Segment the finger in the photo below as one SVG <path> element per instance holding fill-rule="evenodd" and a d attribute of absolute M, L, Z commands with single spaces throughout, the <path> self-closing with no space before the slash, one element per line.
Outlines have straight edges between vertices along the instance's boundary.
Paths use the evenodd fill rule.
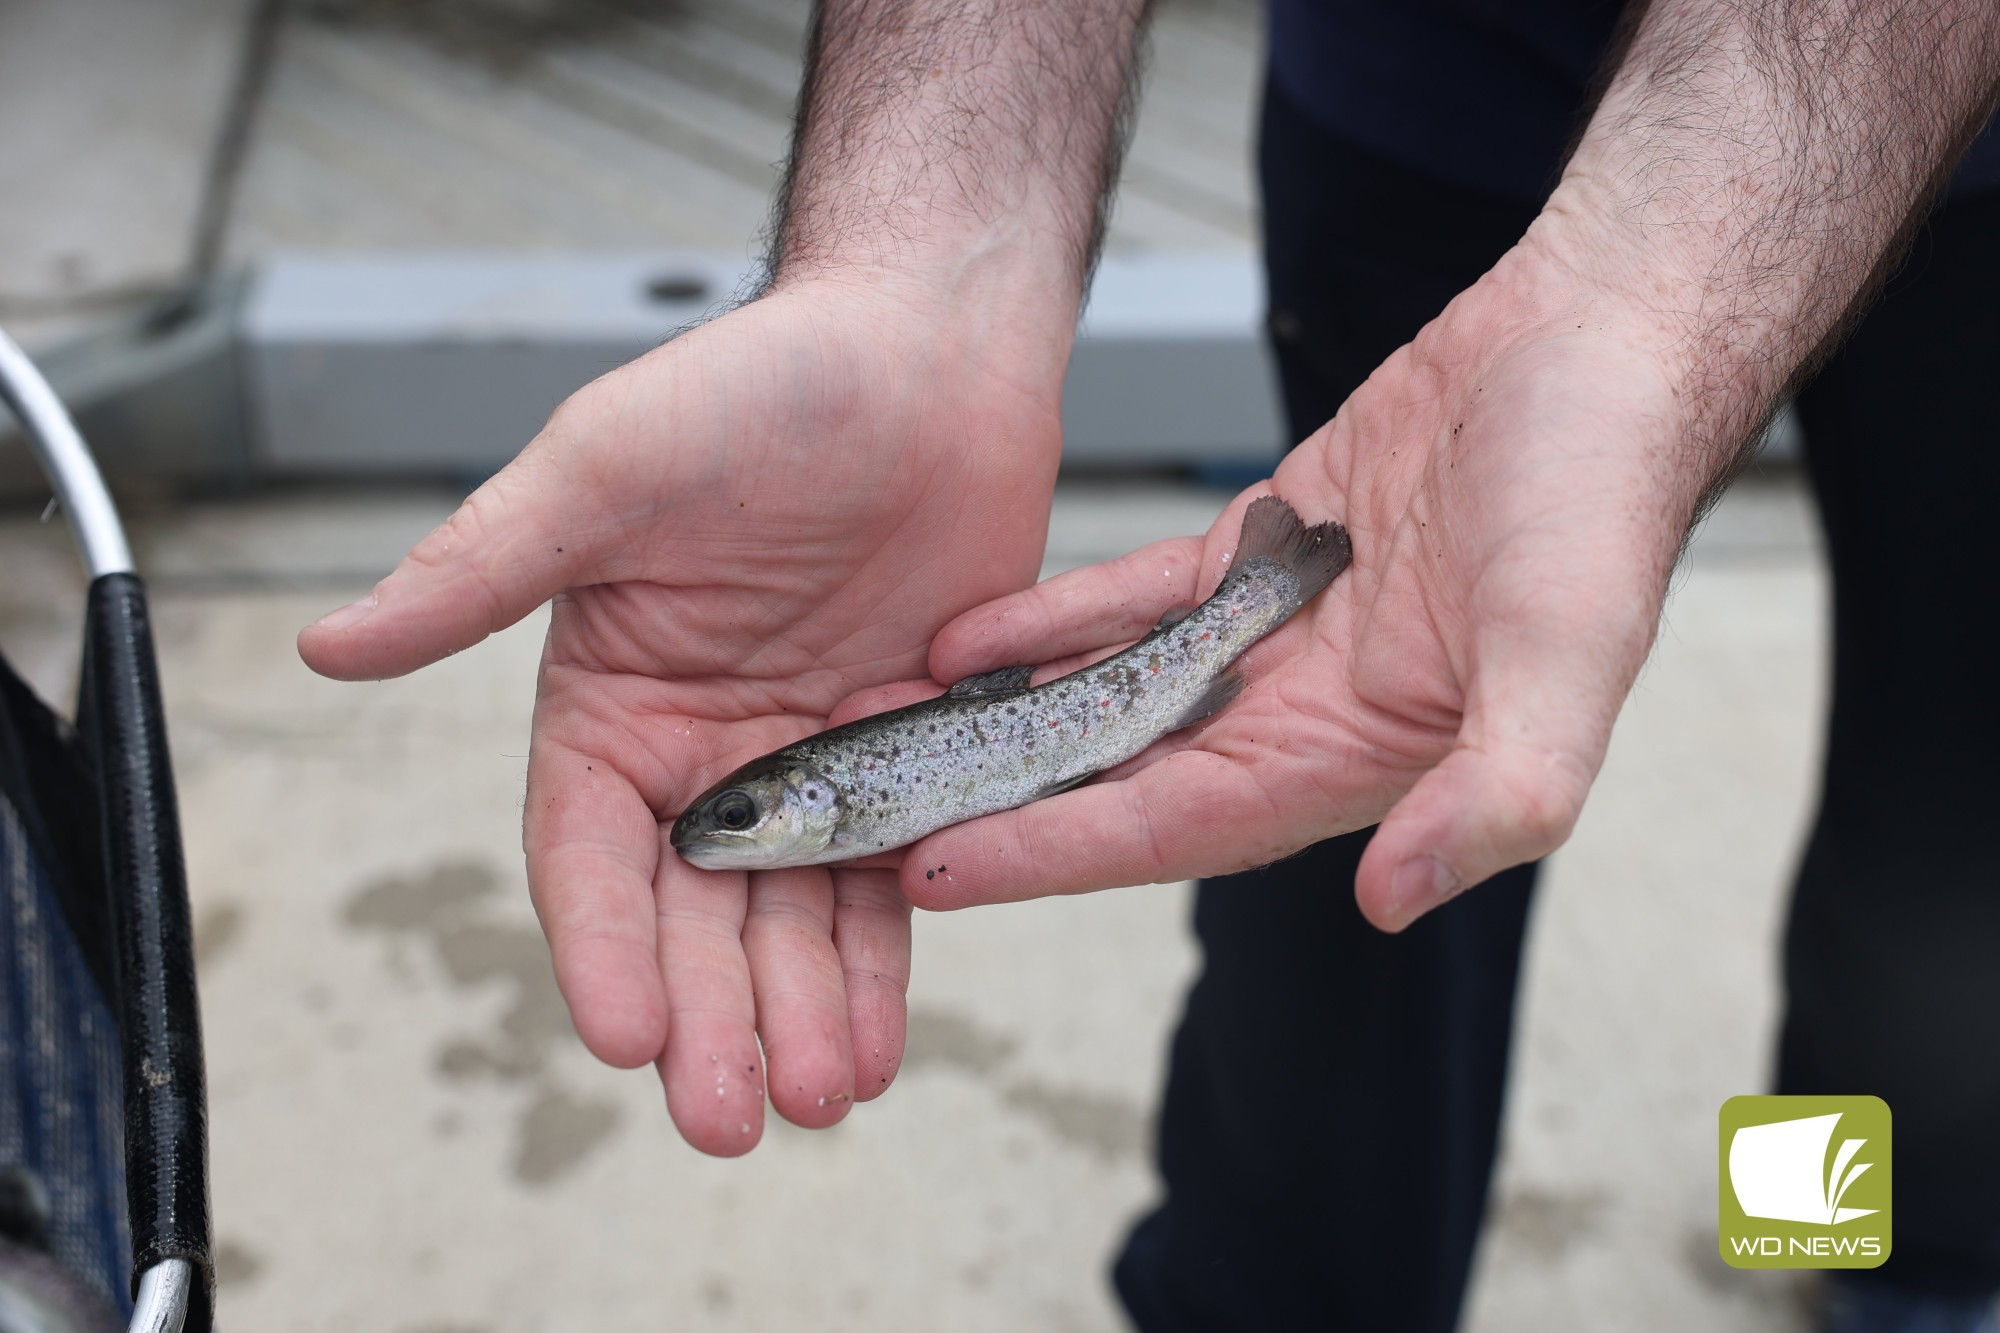
<path fill-rule="evenodd" d="M 297 650 L 313 671 L 338 679 L 377 679 L 405 674 L 470 646 L 525 617 L 556 594 L 577 583 L 592 558 L 589 542 L 593 509 L 549 462 L 554 451 L 532 447 L 474 492 L 441 526 L 416 545 L 367 597 L 334 611 L 300 632 Z"/>
<path fill-rule="evenodd" d="M 903 681 L 866 688 L 855 692 L 835 706 L 827 718 L 827 727 L 832 727 L 894 709 L 908 706 L 937 696 L 944 692 L 938 684 L 927 679 Z"/>
<path fill-rule="evenodd" d="M 658 823 L 633 784 L 606 762 L 540 740 L 531 750 L 524 816 L 524 836 L 530 892 L 549 944 L 556 978 L 581 1040 L 596 1057 L 620 1069 L 644 1065 L 658 1056 L 666 1039 L 667 1011 L 655 941 L 653 879 L 660 845 Z"/>
<path fill-rule="evenodd" d="M 887 1090 L 901 1066 L 907 1031 L 907 995 L 911 950 L 910 903 L 901 895 L 894 872 L 835 871 L 834 940 L 844 975 L 855 1068 L 855 1099 L 866 1102 Z"/>
<path fill-rule="evenodd" d="M 684 1139 L 701 1151 L 729 1157 L 749 1151 L 761 1139 L 764 1107 L 763 1065 L 755 1030 L 756 1007 L 742 938 L 748 893 L 746 877 L 739 873 L 699 871 L 665 850 L 665 830 L 657 883 L 659 954 L 669 1020 L 668 1041 L 658 1064 L 670 1115 Z"/>
<path fill-rule="evenodd" d="M 757 1029 L 763 1041 L 772 1107 L 792 1122 L 810 1128 L 823 1128 L 844 1118 L 855 1092 L 855 1070 L 841 961 L 833 941 L 834 915 L 831 877 L 824 869 L 808 867 L 757 873 L 750 877 L 749 911 L 741 937 L 754 988 Z"/>
<path fill-rule="evenodd" d="M 1505 654 L 1501 664 L 1480 673 L 1455 747 L 1387 813 L 1357 871 L 1356 896 L 1364 915 L 1381 928 L 1396 932 L 1466 889 L 1507 868 L 1545 856 L 1568 840 L 1602 760 L 1619 704 L 1631 678 L 1614 666 L 1608 676 L 1568 646 L 1588 640 L 1561 634 L 1545 641 L 1565 650 Z"/>
<path fill-rule="evenodd" d="M 1202 568 L 1203 542 L 1195 537 L 1159 542 L 1116 560 L 1072 571 L 967 612 L 945 626 L 933 642 L 929 668 L 936 679 L 950 681 L 1011 665 L 1043 662 L 1139 637 L 1153 627 L 1168 608 L 1193 601 Z"/>
<path fill-rule="evenodd" d="M 847 870 L 895 869 L 900 865 L 904 857 L 904 849 L 898 848 L 849 859 L 833 863 L 838 869 Z"/>
<path fill-rule="evenodd" d="M 1269 803 L 1249 772 L 1232 760 L 1211 752 L 1192 749 L 1173 754 L 1121 781 L 1086 786 L 1027 806 L 946 828 L 918 843 L 905 859 L 901 875 L 903 894 L 918 907 L 937 910 L 1226 873 L 1265 863 L 1295 851 L 1310 838 L 1269 813 Z"/>

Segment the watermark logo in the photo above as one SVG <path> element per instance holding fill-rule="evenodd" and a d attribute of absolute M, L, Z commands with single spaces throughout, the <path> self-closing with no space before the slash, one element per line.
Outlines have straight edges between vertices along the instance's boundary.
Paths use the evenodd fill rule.
<path fill-rule="evenodd" d="M 1723 1260 L 1738 1268 L 1866 1268 L 1878 1266 L 1889 1256 L 1891 1236 L 1891 1113 L 1885 1102 L 1873 1096 L 1738 1096 L 1724 1103 L 1719 1114 L 1719 1249 Z"/>

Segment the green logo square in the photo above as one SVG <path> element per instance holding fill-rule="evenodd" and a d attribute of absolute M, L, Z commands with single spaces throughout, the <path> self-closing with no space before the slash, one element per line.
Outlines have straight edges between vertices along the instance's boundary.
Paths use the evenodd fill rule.
<path fill-rule="evenodd" d="M 1891 1112 L 1886 1103 L 1874 1096 L 1737 1096 L 1724 1103 L 1719 1114 L 1718 1161 L 1719 1252 L 1724 1261 L 1737 1268 L 1872 1268 L 1882 1264 L 1890 1254 L 1892 1205 Z"/>

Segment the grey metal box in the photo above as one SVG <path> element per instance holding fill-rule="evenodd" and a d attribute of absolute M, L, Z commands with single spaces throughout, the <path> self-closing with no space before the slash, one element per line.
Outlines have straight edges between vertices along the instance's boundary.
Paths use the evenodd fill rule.
<path fill-rule="evenodd" d="M 708 254 L 661 253 L 575 256 L 496 254 L 275 256 L 262 267 L 244 304 L 243 350 L 257 470 L 491 470 L 511 458 L 569 392 L 645 351 L 732 297 L 748 268 Z M 1097 276 L 1064 392 L 1066 456 L 1076 462 L 1128 465 L 1262 461 L 1274 457 L 1281 438 L 1270 371 L 1260 334 L 1261 279 L 1249 253 L 1106 259 Z"/>

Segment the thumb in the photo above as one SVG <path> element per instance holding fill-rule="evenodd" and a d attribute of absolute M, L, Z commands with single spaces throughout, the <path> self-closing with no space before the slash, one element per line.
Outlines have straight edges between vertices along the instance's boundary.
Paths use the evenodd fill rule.
<path fill-rule="evenodd" d="M 1470 705 L 1454 748 L 1395 805 L 1376 831 L 1357 871 L 1356 892 L 1362 913 L 1382 930 L 1399 931 L 1457 894 L 1503 870 L 1548 855 L 1569 838 L 1602 761 L 1622 688 L 1609 693 L 1560 689 L 1562 683 L 1548 675 L 1512 689 L 1504 678 L 1491 683 L 1482 702 Z"/>
<path fill-rule="evenodd" d="M 1020 663 L 1044 663 L 1135 639 L 1150 630 L 1169 607 L 1194 601 L 1202 570 L 1203 548 L 1200 539 L 1182 538 L 1157 542 L 1115 560 L 1074 569 L 961 614 L 939 631 L 930 648 L 930 670 L 938 681 L 957 681 L 968 675 Z"/>
<path fill-rule="evenodd" d="M 299 633 L 298 651 L 311 670 L 336 679 L 378 679 L 405 674 L 474 645 L 492 633 L 516 623 L 558 593 L 582 580 L 593 555 L 582 535 L 590 530 L 590 518 L 567 484 L 542 462 L 543 453 L 530 449 L 477 489 L 446 521 L 412 549 L 366 597 L 326 615 Z"/>

